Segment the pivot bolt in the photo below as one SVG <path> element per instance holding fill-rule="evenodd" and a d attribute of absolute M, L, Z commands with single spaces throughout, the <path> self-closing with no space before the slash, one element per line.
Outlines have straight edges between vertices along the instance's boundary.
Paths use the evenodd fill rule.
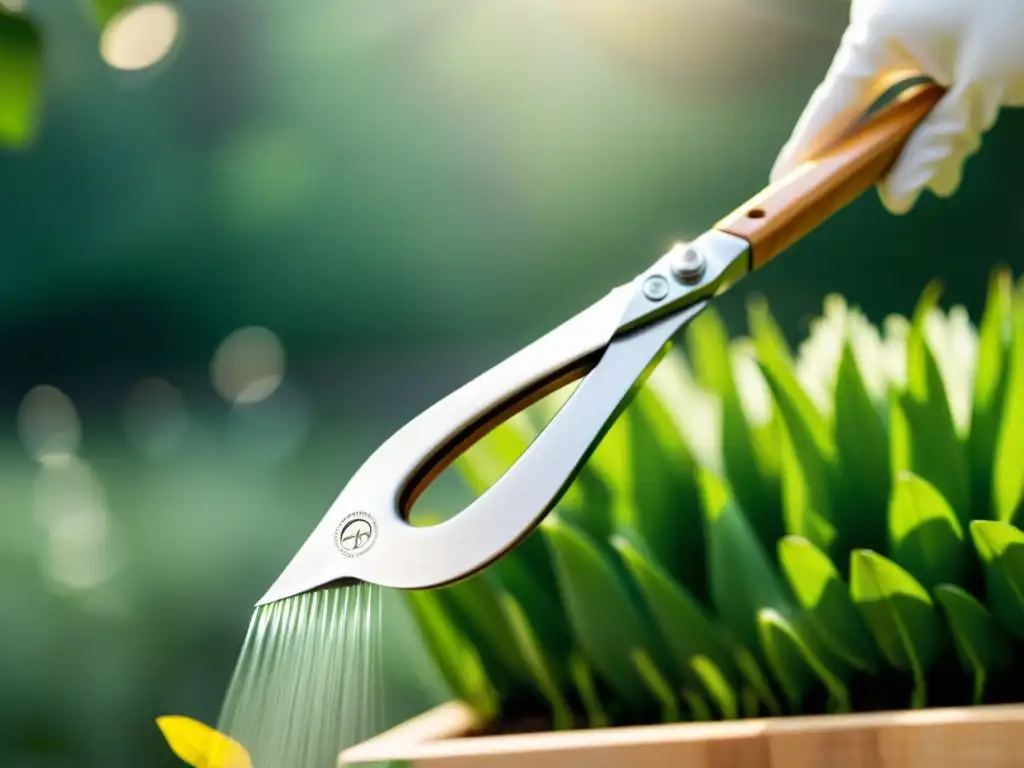
<path fill-rule="evenodd" d="M 672 260 L 672 271 L 677 280 L 685 284 L 693 284 L 699 282 L 703 277 L 706 267 L 706 260 L 703 254 L 692 246 L 678 246 L 674 249 L 674 256 Z"/>
<path fill-rule="evenodd" d="M 645 280 L 643 287 L 643 293 L 650 301 L 659 302 L 666 298 L 669 292 L 669 281 L 660 275 L 652 275 Z"/>

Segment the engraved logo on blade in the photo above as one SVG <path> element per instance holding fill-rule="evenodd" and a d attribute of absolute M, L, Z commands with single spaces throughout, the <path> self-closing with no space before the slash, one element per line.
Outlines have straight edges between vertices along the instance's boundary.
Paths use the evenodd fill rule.
<path fill-rule="evenodd" d="M 376 527 L 372 517 L 363 513 L 353 513 L 345 517 L 337 528 L 335 535 L 335 542 L 337 547 L 346 557 L 358 557 L 370 549 L 375 541 L 376 537 Z"/>

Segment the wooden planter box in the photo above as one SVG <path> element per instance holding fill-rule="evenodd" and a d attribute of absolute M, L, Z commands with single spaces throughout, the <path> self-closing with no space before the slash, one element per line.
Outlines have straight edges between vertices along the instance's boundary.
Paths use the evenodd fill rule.
<path fill-rule="evenodd" d="M 680 724 L 514 735 L 474 736 L 482 727 L 469 708 L 457 702 L 444 704 L 340 755 L 339 766 L 389 766 L 393 768 L 604 768 L 634 766 L 678 768 L 1024 768 L 1024 705 L 919 710 L 834 716 L 789 717 L 702 724 Z"/>

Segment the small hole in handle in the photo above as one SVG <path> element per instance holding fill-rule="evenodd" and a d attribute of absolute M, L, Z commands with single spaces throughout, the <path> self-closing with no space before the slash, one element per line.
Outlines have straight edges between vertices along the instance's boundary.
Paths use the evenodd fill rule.
<path fill-rule="evenodd" d="M 760 208 L 752 208 L 747 213 L 747 217 L 751 219 L 761 219 L 765 217 L 765 213 L 764 209 Z"/>

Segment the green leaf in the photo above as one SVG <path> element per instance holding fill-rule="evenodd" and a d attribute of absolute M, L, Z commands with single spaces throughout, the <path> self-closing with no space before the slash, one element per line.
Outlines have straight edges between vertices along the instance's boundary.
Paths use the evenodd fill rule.
<path fill-rule="evenodd" d="M 998 521 L 979 521 L 971 522 L 970 531 L 977 551 L 983 562 L 987 592 L 987 603 L 994 617 L 1017 640 L 1024 640 L 1024 533 L 1009 523 Z"/>
<path fill-rule="evenodd" d="M 562 681 L 559 677 L 556 666 L 550 660 L 547 649 L 540 643 L 523 609 L 509 593 L 499 595 L 500 604 L 507 620 L 520 654 L 533 678 L 538 690 L 547 702 L 551 710 L 554 730 L 566 730 L 573 728 L 573 719 L 571 709 L 561 689 Z"/>
<path fill-rule="evenodd" d="M 804 538 L 789 536 L 779 541 L 779 557 L 781 568 L 799 605 L 803 608 L 817 633 L 832 652 L 849 664 L 864 671 L 874 673 L 877 669 L 879 657 L 878 647 L 858 611 L 837 569 L 828 556 Z"/>
<path fill-rule="evenodd" d="M 782 534 L 781 513 L 777 490 L 759 459 L 754 431 L 748 422 L 740 401 L 733 372 L 727 331 L 717 312 L 709 308 L 691 322 L 686 330 L 687 346 L 695 374 L 700 384 L 721 398 L 722 437 L 721 442 L 723 466 L 733 493 L 766 546 L 770 546 Z"/>
<path fill-rule="evenodd" d="M 565 624 L 564 613 L 556 590 L 552 589 L 555 577 L 548 578 L 534 566 L 536 555 L 523 556 L 522 550 L 528 547 L 540 547 L 542 556 L 549 557 L 541 532 L 534 532 L 516 549 L 496 560 L 488 569 L 488 575 L 493 578 L 514 597 L 534 628 L 539 640 L 556 661 L 559 673 L 566 671 L 564 665 L 573 642 L 570 628 Z"/>
<path fill-rule="evenodd" d="M 552 514 L 540 526 L 551 549 L 560 593 L 563 598 L 568 619 L 578 643 L 600 677 L 630 706 L 641 708 L 649 703 L 645 683 L 627 661 L 635 647 L 652 648 L 651 633 L 634 603 L 630 592 L 602 550 L 598 548 L 586 534 Z"/>
<path fill-rule="evenodd" d="M 709 307 L 689 323 L 685 331 L 687 348 L 695 377 L 702 386 L 720 397 L 735 390 L 735 385 L 731 361 L 728 355 L 729 335 L 719 313 L 713 307 Z"/>
<path fill-rule="evenodd" d="M 710 708 L 705 700 L 697 691 L 688 688 L 684 688 L 681 693 L 682 698 L 686 701 L 687 706 L 690 713 L 692 722 L 705 722 L 712 720 L 712 714 Z"/>
<path fill-rule="evenodd" d="M 915 687 L 911 703 L 912 707 L 923 707 L 926 702 L 925 672 L 935 663 L 945 646 L 945 635 L 933 602 L 928 592 L 908 573 L 895 563 L 871 551 L 857 550 L 851 554 L 851 595 L 889 664 L 895 668 L 913 673 Z"/>
<path fill-rule="evenodd" d="M 638 392 L 632 406 L 628 409 L 631 471 L 631 491 L 636 512 L 631 527 L 639 532 L 663 567 L 702 599 L 706 596 L 706 547 L 703 526 L 703 517 L 695 474 L 695 461 L 663 404 L 653 390 L 645 387 Z"/>
<path fill-rule="evenodd" d="M 1009 379 L 996 446 L 993 488 L 995 519 L 1014 523 L 1024 495 L 1024 461 L 1020 460 L 1024 453 L 1024 289 L 1018 288 L 1013 298 L 1012 317 L 1012 339 L 1008 375 Z"/>
<path fill-rule="evenodd" d="M 589 728 L 604 728 L 611 724 L 598 694 L 591 668 L 582 654 L 574 653 L 570 660 L 570 671 L 586 715 Z"/>
<path fill-rule="evenodd" d="M 893 560 L 908 571 L 928 590 L 943 582 L 961 583 L 968 567 L 968 554 L 963 531 L 953 510 L 935 487 L 924 479 L 905 471 L 896 479 L 888 514 L 890 549 Z"/>
<path fill-rule="evenodd" d="M 766 302 L 760 300 L 750 302 L 748 314 L 751 331 L 761 368 L 794 436 L 799 450 L 804 450 L 801 444 L 805 442 L 824 458 L 831 459 L 836 449 L 825 418 L 817 409 L 796 378 L 794 362 L 783 335 L 771 315 Z"/>
<path fill-rule="evenodd" d="M 748 648 L 758 648 L 757 612 L 764 608 L 774 608 L 785 614 L 790 608 L 773 566 L 756 535 L 729 495 L 723 492 L 721 481 L 706 471 L 701 476 L 705 499 L 704 507 L 708 516 L 709 580 L 711 600 L 721 619 L 742 645 Z"/>
<path fill-rule="evenodd" d="M 14 148 L 21 148 L 27 145 L 36 132 L 43 77 L 43 41 L 38 27 L 28 18 L 0 9 L 0 105 L 0 144 Z"/>
<path fill-rule="evenodd" d="M 703 688 L 714 702 L 722 718 L 729 721 L 738 717 L 738 702 L 736 693 L 733 686 L 729 682 L 722 670 L 713 660 L 705 656 L 695 656 L 691 658 L 690 665 L 694 673 L 699 680 Z"/>
<path fill-rule="evenodd" d="M 412 590 L 404 593 L 407 603 L 427 650 L 452 693 L 472 707 L 484 721 L 489 720 L 497 714 L 498 708 L 497 694 L 482 662 L 474 647 L 458 630 L 446 613 L 434 590 Z"/>
<path fill-rule="evenodd" d="M 514 687 L 531 684 L 530 677 L 517 648 L 510 625 L 500 606 L 499 597 L 501 590 L 492 573 L 484 571 L 453 585 L 434 590 L 437 600 L 443 605 L 445 612 L 474 646 L 494 681 L 501 687 Z"/>
<path fill-rule="evenodd" d="M 775 569 L 749 525 L 728 496 L 722 496 L 718 479 L 706 473 L 702 477 L 708 488 L 705 497 L 720 499 L 718 505 L 704 504 L 709 516 L 709 558 L 711 599 L 721 619 L 731 632 L 738 646 L 744 649 L 763 648 L 759 617 L 767 610 L 787 621 L 804 645 L 820 660 L 823 667 L 834 667 L 839 660 L 830 656 L 797 619 L 784 584 L 778 579 Z M 747 663 L 739 666 L 761 696 L 767 699 L 771 694 L 754 675 L 755 670 Z M 797 680 L 789 669 L 781 670 L 773 665 L 779 660 L 766 657 L 783 686 Z M 766 702 L 771 707 L 777 708 L 777 703 Z M 818 670 L 812 669 L 811 674 L 818 675 Z M 750 660 L 757 661 L 751 654 Z"/>
<path fill-rule="evenodd" d="M 1009 362 L 1013 332 L 1012 281 L 1009 270 L 996 270 L 990 281 L 984 316 L 980 325 L 976 375 L 974 381 L 971 427 L 968 443 L 971 477 L 972 502 L 976 517 L 999 517 L 993 505 L 994 465 L 1011 369 Z"/>
<path fill-rule="evenodd" d="M 617 535 L 613 542 L 646 601 L 674 660 L 681 679 L 688 684 L 701 684 L 711 679 L 713 687 L 706 690 L 721 710 L 735 710 L 735 694 L 732 689 L 740 682 L 739 671 L 733 662 L 730 648 L 702 607 L 682 586 L 672 580 L 666 572 L 623 537 Z"/>
<path fill-rule="evenodd" d="M 753 687 L 745 686 L 741 692 L 741 707 L 742 717 L 747 718 L 756 718 L 759 714 L 761 701 L 757 692 Z M 774 717 L 781 713 L 773 713 Z"/>
<path fill-rule="evenodd" d="M 835 427 L 837 478 L 842 490 L 836 502 L 844 508 L 836 514 L 849 548 L 882 548 L 886 539 L 884 512 L 888 503 L 890 488 L 888 434 L 866 389 L 849 341 L 844 344 L 837 374 L 833 407 Z"/>
<path fill-rule="evenodd" d="M 781 466 L 783 507 L 786 533 L 806 538 L 825 551 L 830 551 L 835 543 L 838 532 L 828 515 L 829 509 L 820 505 L 828 502 L 821 465 L 812 459 L 807 465 L 802 464 L 796 448 L 787 430 L 783 428 L 780 432 L 778 444 Z"/>
<path fill-rule="evenodd" d="M 970 520 L 970 480 L 966 447 L 958 437 L 939 370 L 925 337 L 925 322 L 936 306 L 940 290 L 938 283 L 932 283 L 923 293 L 914 314 L 907 342 L 907 387 L 904 393 L 894 391 L 891 400 L 891 457 L 893 478 L 908 471 L 932 483 L 947 500 L 964 527 Z"/>
<path fill-rule="evenodd" d="M 643 679 L 652 695 L 660 702 L 662 714 L 661 718 L 664 723 L 678 722 L 679 718 L 679 711 L 678 700 L 671 686 L 657 668 L 647 651 L 637 647 L 631 654 L 631 661 L 639 676 Z"/>
<path fill-rule="evenodd" d="M 807 638 L 793 623 L 773 609 L 764 609 L 758 612 L 757 621 L 761 644 L 767 658 L 786 694 L 792 708 L 799 710 L 804 697 L 816 678 L 824 684 L 830 694 L 830 710 L 837 713 L 850 711 L 850 699 L 848 690 L 842 681 L 823 658 L 810 645 Z"/>
<path fill-rule="evenodd" d="M 735 644 L 733 650 L 736 663 L 747 683 L 741 688 L 741 700 L 742 710 L 746 716 L 756 716 L 761 704 L 766 707 L 769 715 L 774 717 L 782 715 L 782 709 L 775 695 L 767 678 L 754 654 L 739 644 Z"/>
<path fill-rule="evenodd" d="M 973 704 L 982 704 L 988 672 L 1002 670 L 1011 663 L 1013 655 L 1012 645 L 984 606 L 968 593 L 954 585 L 945 584 L 935 587 L 935 596 L 945 614 L 952 633 L 957 655 L 966 672 L 974 675 L 974 687 Z"/>

